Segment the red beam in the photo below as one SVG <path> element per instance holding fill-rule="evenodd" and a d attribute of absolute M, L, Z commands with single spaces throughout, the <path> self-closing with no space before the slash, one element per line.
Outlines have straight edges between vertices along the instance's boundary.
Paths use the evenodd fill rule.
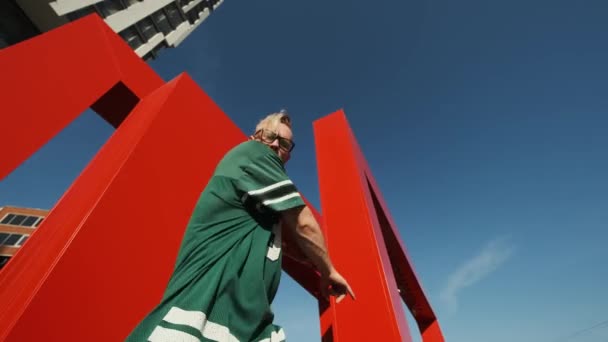
<path fill-rule="evenodd" d="M 64 341 L 114 341 L 124 339 L 141 317 L 158 303 L 172 271 L 182 234 L 196 201 L 219 160 L 228 149 L 245 140 L 246 136 L 186 74 L 166 84 L 94 15 L 0 52 L 0 64 L 9 65 L 8 80 L 1 85 L 0 99 L 6 126 L 25 128 L 17 134 L 0 136 L 0 143 L 14 147 L 0 166 L 0 174 L 6 175 L 89 106 L 93 105 L 104 114 L 121 113 L 122 117 L 109 115 L 105 118 L 119 126 L 116 131 L 57 203 L 43 223 L 0 273 L 0 340 L 15 341 L 59 340 Z M 315 293 L 319 277 L 311 268 L 287 262 L 284 266 L 287 272 L 311 293 Z M 133 102 L 125 107 L 124 99 Z"/>
<path fill-rule="evenodd" d="M 4 49 L 0 50 L 0 65 L 2 65 L 2 98 L 6 100 L 2 104 L 3 115 L 16 129 L 5 130 L 0 136 L 0 146 L 13 146 L 5 150 L 0 165 L 0 181 L 4 178 L 77 117 L 114 87 L 120 88 L 116 92 L 128 97 L 124 90 L 128 89 L 132 93 L 131 98 L 140 99 L 163 84 L 162 80 L 147 64 L 134 54 L 130 47 L 118 36 L 96 15 L 91 15 L 76 22 L 68 24 L 34 38 Z M 114 106 L 103 106 L 102 100 L 98 114 L 117 126 L 132 108 L 123 109 L 115 102 Z M 117 108 L 122 115 L 116 115 Z"/>
<path fill-rule="evenodd" d="M 0 341 L 57 340 L 70 341 L 123 339 L 141 317 L 158 302 L 171 272 L 181 237 L 195 202 L 219 160 L 229 148 L 247 138 L 186 74 L 166 84 L 115 34 L 97 16 L 90 16 L 0 52 L 0 64 L 12 66 L 5 71 L 0 94 L 6 124 L 22 130 L 0 136 L 0 143 L 11 147 L 0 165 L 0 179 L 7 175 L 90 106 L 118 129 L 59 201 L 42 224 L 0 274 L 0 334 Z M 347 301 L 337 306 L 320 302 L 322 340 L 409 340 L 409 334 L 400 305 L 397 286 L 405 290 L 401 295 L 413 309 L 425 342 L 443 341 L 438 324 L 412 268 L 397 231 L 342 113 L 315 122 L 322 204 L 329 214 L 324 221 L 315 211 L 318 221 L 324 222 L 331 255 L 339 269 L 350 279 L 358 294 L 357 303 Z M 283 268 L 311 294 L 318 297 L 318 275 L 309 265 L 300 263 L 291 257 L 292 245 L 287 243 Z"/>
<path fill-rule="evenodd" d="M 353 135 L 343 112 L 339 111 L 315 122 L 314 126 L 322 209 L 331 257 L 337 267 L 349 280 L 357 295 L 357 301 L 346 300 L 338 305 L 332 303 L 333 317 L 331 327 L 335 341 L 373 340 L 384 341 L 412 341 L 401 303 L 403 297 L 419 326 L 425 342 L 442 342 L 443 338 L 434 314 L 418 280 L 395 225 L 387 209 L 378 187 Z M 329 329 L 326 322 L 322 329 Z"/>
<path fill-rule="evenodd" d="M 359 149 L 359 158 L 361 165 L 365 165 L 365 174 L 369 183 L 374 208 L 378 216 L 378 221 L 380 225 L 397 284 L 402 299 L 406 304 L 415 320 L 422 335 L 424 342 L 443 342 L 443 338 L 434 312 L 427 298 L 410 259 L 405 248 L 405 244 L 401 240 L 399 232 L 390 214 L 377 184 Z"/>

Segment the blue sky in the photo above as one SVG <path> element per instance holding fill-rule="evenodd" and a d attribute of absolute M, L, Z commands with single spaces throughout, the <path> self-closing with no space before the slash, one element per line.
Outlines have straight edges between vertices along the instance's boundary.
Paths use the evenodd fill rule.
<path fill-rule="evenodd" d="M 607 266 L 608 179 L 607 128 L 608 124 L 608 2 L 602 0 L 570 1 L 560 0 L 512 1 L 460 0 L 366 2 L 338 0 L 326 3 L 279 1 L 228 1 L 177 49 L 166 50 L 151 66 L 166 80 L 187 71 L 246 133 L 266 113 L 287 107 L 295 120 L 296 149 L 287 169 L 306 197 L 319 205 L 311 121 L 343 107 L 404 240 L 448 341 L 485 342 L 529 341 L 540 342 L 604 342 L 608 340 L 608 270 Z M 87 112 L 0 184 L 0 204 L 50 208 L 113 131 L 94 114 Z M 277 322 L 285 327 L 290 341 L 319 341 L 315 302 L 289 278 L 285 276 L 275 306 Z"/>

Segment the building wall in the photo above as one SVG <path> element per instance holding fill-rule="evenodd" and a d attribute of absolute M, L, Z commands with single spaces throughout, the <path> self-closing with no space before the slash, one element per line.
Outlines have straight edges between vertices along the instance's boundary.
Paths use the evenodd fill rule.
<path fill-rule="evenodd" d="M 50 0 L 14 0 L 41 32 L 45 32 L 69 22 L 69 20 L 63 16 L 58 16 L 49 4 Z"/>
<path fill-rule="evenodd" d="M 156 58 L 161 49 L 169 47 L 176 47 L 216 9 L 220 6 L 224 0 L 79 0 L 8 0 L 16 3 L 40 32 L 45 32 L 86 15 L 95 13 L 105 20 L 107 25 L 122 37 L 141 58 L 146 59 Z M 22 40 L 30 37 L 23 36 Z"/>
<path fill-rule="evenodd" d="M 49 210 L 16 207 L 12 206 L 0 207 L 0 268 L 2 268 L 8 261 L 27 240 L 30 235 L 34 233 L 36 229 L 48 214 Z"/>

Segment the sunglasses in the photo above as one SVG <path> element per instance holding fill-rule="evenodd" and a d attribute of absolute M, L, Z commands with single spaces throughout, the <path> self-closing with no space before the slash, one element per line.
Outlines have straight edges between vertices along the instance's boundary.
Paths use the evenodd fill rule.
<path fill-rule="evenodd" d="M 293 141 L 286 138 L 282 137 L 277 133 L 273 131 L 265 129 L 263 129 L 256 132 L 256 133 L 264 142 L 269 144 L 273 142 L 278 139 L 279 147 L 286 152 L 290 152 L 294 149 L 295 145 Z"/>

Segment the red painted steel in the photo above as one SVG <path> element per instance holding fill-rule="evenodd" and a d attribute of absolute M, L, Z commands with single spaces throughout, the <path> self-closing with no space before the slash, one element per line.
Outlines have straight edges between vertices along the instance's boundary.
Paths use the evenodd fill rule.
<path fill-rule="evenodd" d="M 0 179 L 4 178 L 12 171 L 112 88 L 122 82 L 136 97 L 140 98 L 163 84 L 162 79 L 144 62 L 97 16 L 93 15 L 0 51 L 0 64 L 2 68 L 2 97 L 8 99 L 9 103 L 3 103 L 3 110 L 11 125 L 20 128 L 7 130 L 0 135 L 0 146 L 15 146 L 16 148 L 3 150 L 3 157 L 0 163 Z M 107 120 L 116 124 L 120 122 L 122 118 L 115 118 L 112 110 L 104 110 L 98 113 Z"/>
<path fill-rule="evenodd" d="M 96 16 L 90 16 L 20 44 L 0 51 L 0 65 L 11 65 L 3 73 L 0 96 L 6 126 L 22 128 L 0 134 L 0 145 L 10 146 L 0 164 L 1 180 L 90 106 L 115 127 L 116 131 L 57 203 L 43 223 L 0 273 L 0 341 L 113 341 L 123 339 L 141 317 L 158 302 L 171 272 L 185 226 L 196 200 L 223 154 L 246 137 L 209 97 L 184 73 L 167 84 Z M 315 122 L 322 202 L 329 215 L 323 218 L 313 209 L 319 221 L 324 222 L 332 256 L 338 267 L 352 283 L 359 297 L 356 303 L 348 300 L 338 306 L 319 301 L 323 341 L 406 340 L 408 333 L 404 315 L 398 304 L 397 286 L 407 290 L 403 297 L 415 314 L 425 342 L 443 341 L 438 324 L 414 273 L 397 232 L 342 113 Z M 286 240 L 283 269 L 312 295 L 318 297 L 318 275 L 311 266 L 292 259 L 293 244 Z M 372 192 L 366 187 L 365 174 L 370 180 Z"/>
<path fill-rule="evenodd" d="M 108 115 L 104 117 L 119 127 L 58 202 L 43 223 L 0 273 L 0 341 L 114 341 L 123 339 L 141 317 L 159 301 L 172 269 L 184 228 L 196 201 L 220 157 L 230 148 L 247 137 L 186 74 L 164 85 L 153 71 L 136 57 L 124 42 L 114 34 L 96 17 L 89 17 L 0 52 L 0 64 L 12 66 L 0 93 L 6 125 L 27 128 L 18 135 L 0 136 L 3 145 L 14 147 L 0 165 L 0 174 L 6 175 L 90 105 Z M 287 255 L 284 269 L 310 293 L 317 293 L 318 275 L 309 267 L 295 262 Z M 109 115 L 126 110 L 123 99 L 133 102 L 133 96 L 142 99 L 126 119 Z M 31 63 L 46 66 L 31 74 Z M 33 83 L 39 72 L 45 79 Z M 95 47 L 101 41 L 103 48 Z"/>
<path fill-rule="evenodd" d="M 443 338 L 437 320 L 417 278 L 395 225 L 389 213 L 376 183 L 351 131 L 342 110 L 314 122 L 314 126 L 322 210 L 331 258 L 349 280 L 357 295 L 356 302 L 348 299 L 337 305 L 331 302 L 332 318 L 330 323 L 324 322 L 321 328 L 327 330 L 331 325 L 334 341 L 412 341 L 401 303 L 401 297 L 405 301 L 417 322 L 424 342 L 442 342 Z"/>
<path fill-rule="evenodd" d="M 389 212 L 378 186 L 360 149 L 357 145 L 356 140 L 353 138 L 354 147 L 357 154 L 360 165 L 362 165 L 371 191 L 371 196 L 373 203 L 373 209 L 375 209 L 382 232 L 386 247 L 400 294 L 401 298 L 405 302 L 416 322 L 422 337 L 423 342 L 442 342 L 444 341 L 438 321 L 430 304 L 426 296 L 405 248 L 405 244 L 401 240 L 399 232 Z"/>

